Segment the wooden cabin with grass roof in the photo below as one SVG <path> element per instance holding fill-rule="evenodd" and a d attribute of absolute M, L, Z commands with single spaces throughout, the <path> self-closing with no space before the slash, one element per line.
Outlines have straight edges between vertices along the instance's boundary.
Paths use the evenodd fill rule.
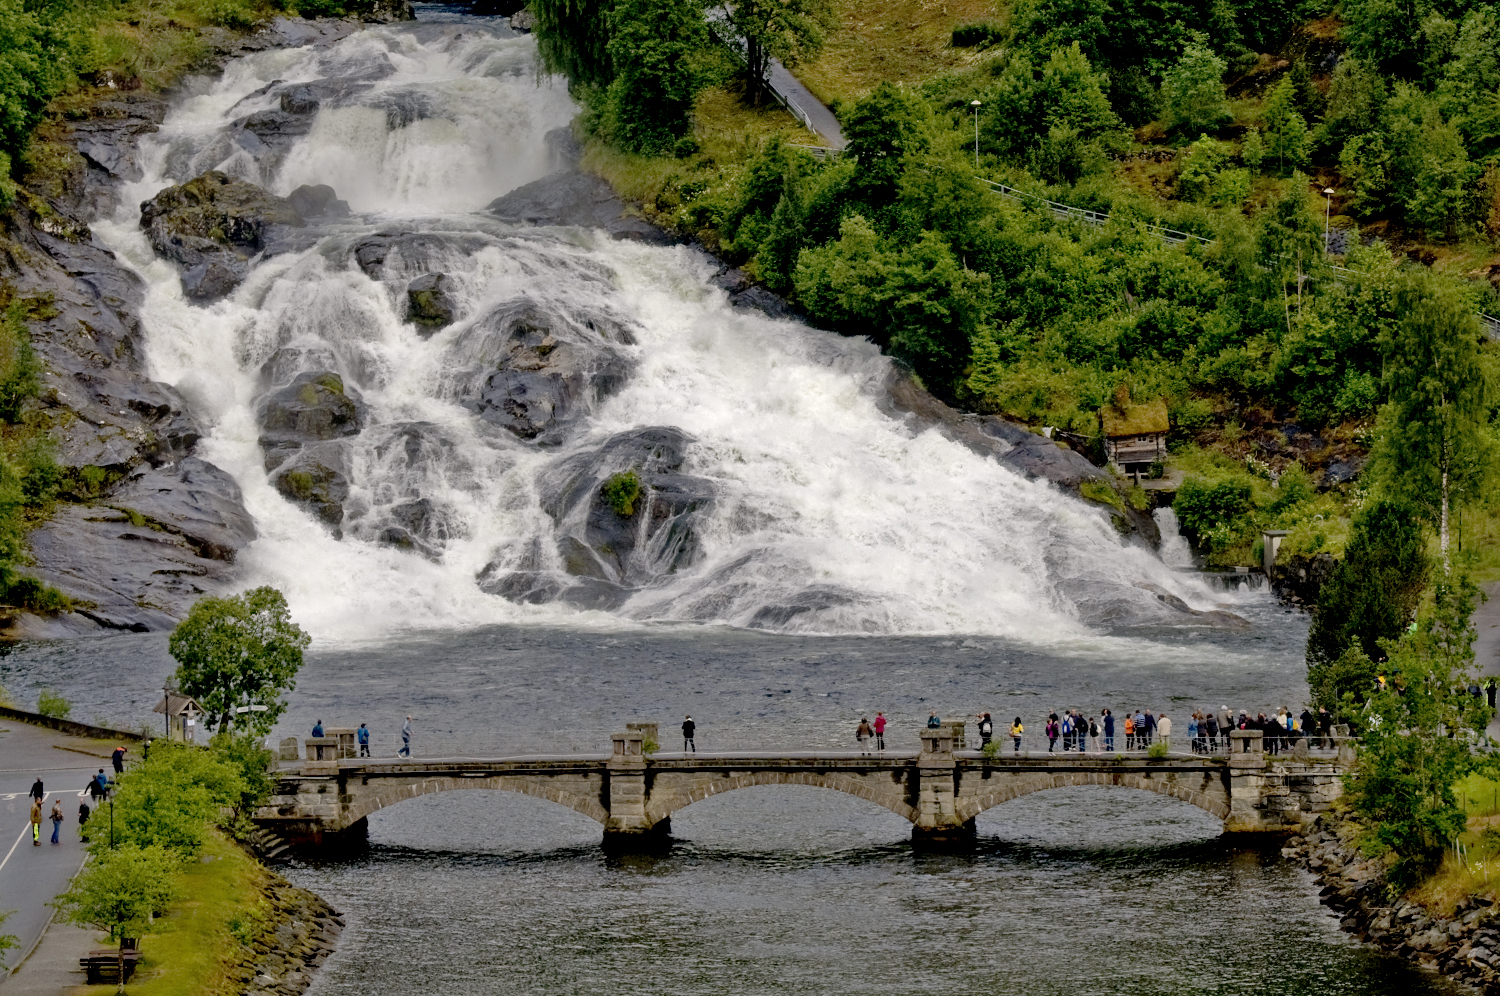
<path fill-rule="evenodd" d="M 1144 403 L 1133 403 L 1127 387 L 1117 389 L 1113 402 L 1101 408 L 1101 425 L 1104 438 L 1106 459 L 1123 474 L 1134 476 L 1138 482 L 1141 476 L 1149 474 L 1152 464 L 1166 461 L 1169 420 L 1166 400 L 1160 397 Z"/>

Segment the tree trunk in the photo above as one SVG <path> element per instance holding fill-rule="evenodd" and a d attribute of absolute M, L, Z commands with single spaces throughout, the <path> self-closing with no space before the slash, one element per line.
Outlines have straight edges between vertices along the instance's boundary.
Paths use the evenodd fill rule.
<path fill-rule="evenodd" d="M 1444 575 L 1448 575 L 1450 571 L 1449 543 L 1450 539 L 1449 514 L 1450 506 L 1448 461 L 1445 454 L 1441 475 L 1441 499 L 1439 536 Z"/>
<path fill-rule="evenodd" d="M 125 989 L 125 968 L 124 945 L 123 929 L 122 928 L 119 944 L 117 959 L 118 968 L 117 987 L 117 993 L 124 993 Z"/>
<path fill-rule="evenodd" d="M 757 38 L 747 36 L 747 66 L 750 76 L 752 105 L 756 107 L 760 106 L 765 74 L 764 69 L 764 56 L 762 47 Z"/>

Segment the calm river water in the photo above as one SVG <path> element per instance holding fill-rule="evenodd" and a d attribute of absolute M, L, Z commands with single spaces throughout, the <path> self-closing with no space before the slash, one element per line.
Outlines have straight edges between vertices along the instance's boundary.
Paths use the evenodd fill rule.
<path fill-rule="evenodd" d="M 316 983 L 314 996 L 391 992 L 459 994 L 980 992 L 1040 994 L 1304 992 L 1362 994 L 1449 992 L 1445 985 L 1342 935 L 1307 875 L 1283 863 L 1278 854 L 1225 843 L 1213 818 L 1185 804 L 1129 790 L 1067 789 L 1033 795 L 983 814 L 977 852 L 960 858 L 914 855 L 905 822 L 871 803 L 811 788 L 761 787 L 708 799 L 673 816 L 674 848 L 662 858 L 616 859 L 601 853 L 598 826 L 579 814 L 528 797 L 482 792 L 423 797 L 372 816 L 370 853 L 356 862 L 296 868 L 289 874 L 347 912 L 350 927 Z M 1099 636 L 1040 649 L 990 638 L 820 638 L 705 628 L 556 629 L 507 627 L 314 648 L 280 732 L 303 734 L 316 718 L 330 725 L 372 724 L 378 753 L 410 711 L 419 752 L 603 748 L 605 734 L 628 719 L 698 719 L 704 747 L 849 743 L 857 715 L 883 708 L 906 740 L 929 710 L 956 716 L 984 709 L 1033 722 L 1051 708 L 1149 705 L 1179 715 L 1191 705 L 1300 705 L 1304 619 L 1251 597 L 1234 606 L 1255 624 L 1242 634 L 1171 630 Z M 160 635 L 16 646 L 0 663 L 0 682 L 25 699 L 45 684 L 64 690 L 81 716 L 143 721 L 172 665 Z"/>

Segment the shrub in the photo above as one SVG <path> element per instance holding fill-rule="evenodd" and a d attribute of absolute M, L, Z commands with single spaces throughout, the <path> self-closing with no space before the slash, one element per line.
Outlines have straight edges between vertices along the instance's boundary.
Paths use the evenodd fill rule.
<path fill-rule="evenodd" d="M 952 33 L 951 43 L 953 47 L 968 48 L 983 48 L 1001 44 L 1004 40 L 1007 32 L 1004 27 L 993 22 L 974 22 L 957 26 Z"/>
<path fill-rule="evenodd" d="M 44 689 L 38 696 L 37 712 L 44 716 L 60 719 L 66 719 L 71 711 L 71 705 L 65 697 L 49 689 Z"/>
<path fill-rule="evenodd" d="M 635 504 L 640 498 L 643 492 L 643 485 L 635 471 L 631 470 L 611 475 L 600 488 L 601 497 L 620 517 L 629 518 L 635 513 Z"/>
<path fill-rule="evenodd" d="M 1247 482 L 1227 480 L 1211 483 L 1201 478 L 1190 477 L 1185 479 L 1177 494 L 1172 506 L 1184 534 L 1196 542 L 1214 531 L 1230 525 L 1250 510 L 1251 487 Z"/>
<path fill-rule="evenodd" d="M 1158 740 L 1151 744 L 1147 751 L 1147 756 L 1150 758 L 1158 759 L 1167 758 L 1169 751 L 1168 744 L 1164 741 Z"/>

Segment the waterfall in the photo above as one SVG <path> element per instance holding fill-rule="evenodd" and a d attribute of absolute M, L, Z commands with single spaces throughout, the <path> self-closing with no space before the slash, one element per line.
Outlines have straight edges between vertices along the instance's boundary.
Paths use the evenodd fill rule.
<path fill-rule="evenodd" d="M 1178 520 L 1174 511 L 1170 506 L 1153 510 L 1153 517 L 1161 534 L 1159 552 L 1162 562 L 1173 568 L 1193 568 L 1195 563 L 1190 545 L 1180 532 Z"/>
<path fill-rule="evenodd" d="M 1186 617 L 1155 593 L 1164 590 L 1196 608 L 1216 604 L 1207 589 L 1116 534 L 1103 514 L 1043 483 L 1028 481 L 934 431 L 916 431 L 881 405 L 889 363 L 872 344 L 733 309 L 710 281 L 716 263 L 696 250 L 610 240 L 591 230 L 508 226 L 480 210 L 493 199 L 550 171 L 545 135 L 577 113 L 560 82 L 536 78 L 533 40 L 483 22 L 375 27 L 328 47 L 266 52 L 239 60 L 200 93 L 181 100 L 143 148 L 146 177 L 126 191 L 119 214 L 95 229 L 150 285 L 142 316 L 152 375 L 177 387 L 211 427 L 198 452 L 236 477 L 261 534 L 239 559 L 245 581 L 280 586 L 300 620 L 319 636 L 352 639 L 393 632 L 533 620 L 602 627 L 649 621 L 715 623 L 783 631 L 863 633 L 989 633 L 1045 643 L 1076 639 L 1105 626 L 1182 622 Z M 184 297 L 175 266 L 156 257 L 138 226 L 140 201 L 212 168 L 286 194 L 304 184 L 331 184 L 353 213 L 318 221 L 258 263 L 232 295 L 206 306 Z M 263 422 L 268 397 L 335 373 L 363 412 L 360 432 L 318 446 L 347 487 L 323 516 L 277 487 Z M 561 356 L 585 372 L 560 395 L 574 415 L 547 421 L 548 406 L 517 407 L 513 386 Z M 435 333 L 407 320 L 409 286 L 440 272 L 455 320 Z M 599 503 L 603 482 L 634 469 L 646 484 L 630 517 Z"/>

